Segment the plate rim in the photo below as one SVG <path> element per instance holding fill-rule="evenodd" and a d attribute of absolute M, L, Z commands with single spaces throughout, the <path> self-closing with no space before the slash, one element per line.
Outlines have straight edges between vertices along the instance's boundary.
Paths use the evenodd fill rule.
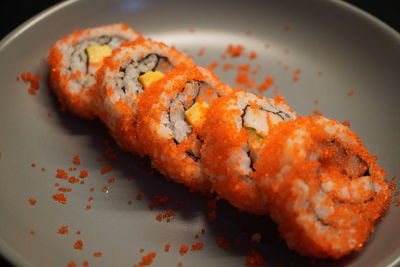
<path fill-rule="evenodd" d="M 41 20 L 54 13 L 66 7 L 84 0 L 64 0 L 47 8 L 22 23 L 0 40 L 0 53 L 13 41 L 22 34 Z M 368 12 L 352 4 L 341 0 L 325 0 L 328 5 L 332 5 L 352 12 L 352 15 L 357 15 L 379 27 L 381 31 L 391 37 L 396 42 L 400 43 L 400 32 L 397 31 L 392 27 Z M 34 266 L 28 262 L 25 258 L 10 246 L 7 243 L 0 235 L 0 256 L 10 263 L 19 266 Z M 385 262 L 384 266 L 393 267 L 400 264 L 400 253 L 394 253 L 394 255 Z"/>

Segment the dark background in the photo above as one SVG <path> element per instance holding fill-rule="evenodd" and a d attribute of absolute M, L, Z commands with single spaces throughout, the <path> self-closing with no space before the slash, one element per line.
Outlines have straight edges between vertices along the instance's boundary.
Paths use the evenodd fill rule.
<path fill-rule="evenodd" d="M 0 30 L 0 40 L 15 28 L 31 17 L 43 10 L 61 1 L 59 0 L 15 0 L 11 1 L 3 1 L 0 10 L 1 17 Z M 395 1 L 387 0 L 382 0 L 378 1 L 374 0 L 344 0 L 368 12 L 381 20 L 399 32 L 400 32 L 400 16 L 398 11 L 395 7 Z M 0 266 L 10 266 L 0 255 Z"/>

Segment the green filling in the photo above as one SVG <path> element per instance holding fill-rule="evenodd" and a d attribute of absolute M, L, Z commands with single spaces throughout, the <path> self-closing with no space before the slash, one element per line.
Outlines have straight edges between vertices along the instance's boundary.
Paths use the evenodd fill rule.
<path fill-rule="evenodd" d="M 260 143 L 264 138 L 263 136 L 258 134 L 256 130 L 257 129 L 255 129 L 251 127 L 243 127 L 248 131 L 250 138 L 257 138 L 257 139 Z"/>

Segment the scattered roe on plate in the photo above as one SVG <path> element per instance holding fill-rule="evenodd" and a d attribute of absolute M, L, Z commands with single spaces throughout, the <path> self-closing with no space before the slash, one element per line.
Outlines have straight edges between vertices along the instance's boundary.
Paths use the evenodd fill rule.
<path fill-rule="evenodd" d="M 67 267 L 76 267 L 77 266 L 75 262 L 71 261 L 67 264 Z"/>
<path fill-rule="evenodd" d="M 76 249 L 80 249 L 79 250 L 83 248 L 83 242 L 81 240 L 77 240 L 74 244 L 74 248 Z"/>
<path fill-rule="evenodd" d="M 133 265 L 136 266 L 147 266 L 152 264 L 157 254 L 155 253 L 157 252 L 150 252 L 146 255 L 141 257 L 141 260 L 138 265 Z"/>
<path fill-rule="evenodd" d="M 32 235 L 35 235 L 37 233 L 33 230 L 31 230 L 28 232 Z"/>
<path fill-rule="evenodd" d="M 352 90 L 348 90 L 347 93 L 348 96 L 352 96 L 354 93 L 354 91 Z"/>
<path fill-rule="evenodd" d="M 257 86 L 257 90 L 261 92 L 263 92 L 269 89 L 274 83 L 274 79 L 271 77 L 266 77 L 263 82 L 262 84 L 261 82 L 261 84 Z"/>
<path fill-rule="evenodd" d="M 180 246 L 179 252 L 181 256 L 185 255 L 185 253 L 186 255 L 189 249 L 189 246 L 184 244 Z"/>
<path fill-rule="evenodd" d="M 169 252 L 170 248 L 171 248 L 171 244 L 169 242 L 165 244 L 164 249 L 165 252 Z"/>
<path fill-rule="evenodd" d="M 193 251 L 202 250 L 204 245 L 202 242 L 196 242 L 198 243 L 194 243 L 191 247 L 191 251 Z"/>
<path fill-rule="evenodd" d="M 237 45 L 229 44 L 227 47 L 226 51 L 229 55 L 233 57 L 237 57 L 241 56 L 242 52 L 244 51 L 244 47 L 240 45 Z"/>
<path fill-rule="evenodd" d="M 32 198 L 29 198 L 28 201 L 31 206 L 35 206 L 37 204 L 37 200 Z"/>
<path fill-rule="evenodd" d="M 248 253 L 248 255 L 246 259 L 246 265 L 253 266 L 265 266 L 266 264 L 266 262 L 262 255 L 256 252 L 255 250 L 251 249 L 250 249 Z"/>
<path fill-rule="evenodd" d="M 88 171 L 85 169 L 84 169 L 80 171 L 80 173 L 79 177 L 82 178 L 86 178 L 88 175 Z"/>
<path fill-rule="evenodd" d="M 64 225 L 60 226 L 60 227 L 57 232 L 59 234 L 67 234 L 69 231 L 69 227 L 65 225 Z"/>
<path fill-rule="evenodd" d="M 101 174 L 105 174 L 112 171 L 113 169 L 113 167 L 109 165 L 106 165 L 102 167 L 101 170 Z"/>
<path fill-rule="evenodd" d="M 211 71 L 215 71 L 213 70 L 219 66 L 219 63 L 216 61 L 211 62 L 210 65 L 206 68 L 209 69 Z"/>
<path fill-rule="evenodd" d="M 30 83 L 30 88 L 29 86 L 28 92 L 29 94 L 34 95 L 36 94 L 39 87 L 40 79 L 40 75 L 38 74 L 33 75 L 33 74 L 29 72 L 25 72 L 18 76 L 17 79 L 18 80 L 21 78 L 24 83 Z"/>
<path fill-rule="evenodd" d="M 52 198 L 62 204 L 66 204 L 67 203 L 67 199 L 63 193 L 57 193 L 53 195 Z"/>
<path fill-rule="evenodd" d="M 102 257 L 102 252 L 94 252 L 93 255 L 95 257 Z"/>
<path fill-rule="evenodd" d="M 76 154 L 73 158 L 72 162 L 74 163 L 72 164 L 79 165 L 80 165 L 81 161 L 80 162 L 80 157 L 77 155 Z"/>
<path fill-rule="evenodd" d="M 226 251 L 230 249 L 230 244 L 226 239 L 225 237 L 219 236 L 221 237 L 216 237 L 216 242 L 218 245 L 219 246 L 225 250 L 226 250 Z"/>

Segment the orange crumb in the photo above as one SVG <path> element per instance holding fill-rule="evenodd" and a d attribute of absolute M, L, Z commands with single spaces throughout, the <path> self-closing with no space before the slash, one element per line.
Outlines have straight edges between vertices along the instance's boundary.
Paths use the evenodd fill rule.
<path fill-rule="evenodd" d="M 216 220 L 216 212 L 217 211 L 213 210 L 207 213 L 207 217 L 208 221 L 212 222 Z"/>
<path fill-rule="evenodd" d="M 59 183 L 55 183 L 54 186 L 57 187 L 61 185 Z"/>
<path fill-rule="evenodd" d="M 198 242 L 194 244 L 191 246 L 191 251 L 195 251 L 200 250 L 203 248 L 204 244 L 202 242 Z"/>
<path fill-rule="evenodd" d="M 348 90 L 347 94 L 348 96 L 352 96 L 354 93 L 354 91 L 352 90 Z"/>
<path fill-rule="evenodd" d="M 262 92 L 269 89 L 273 84 L 274 83 L 274 79 L 271 77 L 266 77 L 263 82 L 263 83 L 258 86 L 257 89 L 258 91 Z"/>
<path fill-rule="evenodd" d="M 79 177 L 82 178 L 86 178 L 88 175 L 88 171 L 84 169 L 80 171 L 80 173 Z"/>
<path fill-rule="evenodd" d="M 298 68 L 299 69 L 294 70 L 293 73 L 295 75 L 299 75 L 302 71 L 302 70 Z"/>
<path fill-rule="evenodd" d="M 250 65 L 248 64 L 241 64 L 243 65 L 238 65 L 237 68 L 237 70 L 242 71 L 249 71 L 250 69 Z"/>
<path fill-rule="evenodd" d="M 74 248 L 77 249 L 82 249 L 83 247 L 83 242 L 81 240 L 77 240 L 74 245 Z"/>
<path fill-rule="evenodd" d="M 91 196 L 89 196 L 88 199 L 88 201 L 93 201 L 94 198 Z"/>
<path fill-rule="evenodd" d="M 226 237 L 216 237 L 216 242 L 218 245 L 219 246 L 225 250 L 229 250 L 230 249 L 230 245 L 228 241 L 224 238 Z"/>
<path fill-rule="evenodd" d="M 157 214 L 155 218 L 156 218 L 157 221 L 161 222 L 162 220 L 162 213 L 158 214 Z"/>
<path fill-rule="evenodd" d="M 65 234 L 69 232 L 69 230 L 68 226 L 63 225 L 58 229 L 57 233 L 60 234 Z"/>
<path fill-rule="evenodd" d="M 322 112 L 318 109 L 314 109 L 312 112 L 313 115 L 320 116 L 322 115 Z"/>
<path fill-rule="evenodd" d="M 200 48 L 198 52 L 198 56 L 203 56 L 205 52 L 205 48 L 203 47 L 201 48 Z"/>
<path fill-rule="evenodd" d="M 20 75 L 24 83 L 30 83 L 30 88 L 29 86 L 28 92 L 29 94 L 34 95 L 37 93 L 37 89 L 39 88 L 40 79 L 40 75 L 39 74 L 33 75 L 33 74 L 29 72 L 25 72 Z"/>
<path fill-rule="evenodd" d="M 85 208 L 85 210 L 90 210 L 92 208 L 91 205 L 87 205 Z"/>
<path fill-rule="evenodd" d="M 37 164 L 33 163 L 32 162 L 31 167 L 36 167 L 36 165 Z"/>
<path fill-rule="evenodd" d="M 164 247 L 164 251 L 167 252 L 170 250 L 171 246 L 170 242 L 169 244 L 168 242 Z"/>
<path fill-rule="evenodd" d="M 184 244 L 182 245 L 181 246 L 179 250 L 181 256 L 185 255 L 187 252 L 189 248 L 190 247 Z"/>
<path fill-rule="evenodd" d="M 142 248 L 138 251 L 141 253 L 145 252 L 144 251 L 144 249 Z"/>
<path fill-rule="evenodd" d="M 103 192 L 107 193 L 109 189 L 108 186 L 103 186 L 102 189 Z"/>
<path fill-rule="evenodd" d="M 85 182 L 86 181 L 82 180 L 81 179 L 80 184 L 84 184 Z"/>
<path fill-rule="evenodd" d="M 257 53 L 255 51 L 251 51 L 249 55 L 249 58 L 252 59 L 258 58 L 257 57 Z"/>
<path fill-rule="evenodd" d="M 107 180 L 109 184 L 114 183 L 116 180 L 116 178 L 108 178 L 108 180 Z"/>
<path fill-rule="evenodd" d="M 95 188 L 91 187 L 89 190 L 90 192 L 94 192 Z"/>
<path fill-rule="evenodd" d="M 79 180 L 79 179 L 75 177 L 71 176 L 70 178 L 69 176 L 68 182 L 72 184 L 74 184 L 80 181 Z"/>
<path fill-rule="evenodd" d="M 102 257 L 102 252 L 94 252 L 93 256 L 96 257 Z"/>
<path fill-rule="evenodd" d="M 42 167 L 41 170 L 42 172 L 46 171 L 46 168 Z"/>
<path fill-rule="evenodd" d="M 28 232 L 32 235 L 35 235 L 37 233 L 33 230 L 31 230 Z"/>
<path fill-rule="evenodd" d="M 229 44 L 226 50 L 226 52 L 232 56 L 233 57 L 239 57 L 242 53 L 244 49 L 244 47 L 240 45 L 235 45 L 237 46 L 230 44 Z"/>
<path fill-rule="evenodd" d="M 31 206 L 33 206 L 37 204 L 37 200 L 32 198 L 29 198 L 28 201 Z"/>
<path fill-rule="evenodd" d="M 295 82 L 299 81 L 299 77 L 298 76 L 294 76 L 293 75 L 292 80 Z"/>
<path fill-rule="evenodd" d="M 51 197 L 55 200 L 62 204 L 66 204 L 67 203 L 67 199 L 63 193 L 58 193 L 56 194 L 55 194 Z"/>
<path fill-rule="evenodd" d="M 113 167 L 112 169 L 112 166 L 106 165 L 101 168 L 101 173 L 104 174 L 108 173 L 108 172 L 112 171 Z"/>
<path fill-rule="evenodd" d="M 211 62 L 211 64 L 206 68 L 209 69 L 211 71 L 215 71 L 213 70 L 219 66 L 219 63 L 216 61 L 215 61 Z"/>
<path fill-rule="evenodd" d="M 225 71 L 229 70 L 233 68 L 233 65 L 229 63 L 225 63 L 223 66 L 223 70 Z"/>
<path fill-rule="evenodd" d="M 156 258 L 156 253 L 154 252 L 150 252 L 145 256 L 141 257 L 141 262 L 139 262 L 139 266 L 146 266 L 151 265 L 154 260 L 155 256 Z"/>
<path fill-rule="evenodd" d="M 64 179 L 68 179 L 68 174 L 65 170 L 61 169 L 58 169 L 56 170 L 57 172 L 55 177 L 57 178 Z"/>
<path fill-rule="evenodd" d="M 77 266 L 75 262 L 72 261 L 68 263 L 67 267 L 76 267 Z"/>
<path fill-rule="evenodd" d="M 80 235 L 81 233 L 82 232 L 78 230 L 77 232 L 76 230 L 76 235 Z"/>
<path fill-rule="evenodd" d="M 136 200 L 141 200 L 143 195 L 142 193 L 137 193 L 136 196 Z"/>
<path fill-rule="evenodd" d="M 63 187 L 59 187 L 58 190 L 58 191 L 63 192 L 71 192 L 72 190 L 72 188 Z"/>
<path fill-rule="evenodd" d="M 84 267 L 88 267 L 89 266 L 89 262 L 85 260 L 85 262 L 84 260 L 82 264 Z"/>
<path fill-rule="evenodd" d="M 78 155 L 75 155 L 73 158 L 73 162 L 72 160 L 73 164 L 78 165 L 80 165 L 81 161 L 80 163 L 80 159 Z"/>
<path fill-rule="evenodd" d="M 250 79 L 247 73 L 243 71 L 239 71 L 235 79 L 235 83 L 237 83 L 238 85 L 242 85 L 252 88 L 256 87 L 255 86 L 255 81 Z"/>
<path fill-rule="evenodd" d="M 246 259 L 246 265 L 255 266 L 257 266 L 262 265 L 260 266 L 266 265 L 266 262 L 261 254 L 257 253 L 255 250 L 251 249 L 250 251 L 249 249 L 248 255 Z"/>

